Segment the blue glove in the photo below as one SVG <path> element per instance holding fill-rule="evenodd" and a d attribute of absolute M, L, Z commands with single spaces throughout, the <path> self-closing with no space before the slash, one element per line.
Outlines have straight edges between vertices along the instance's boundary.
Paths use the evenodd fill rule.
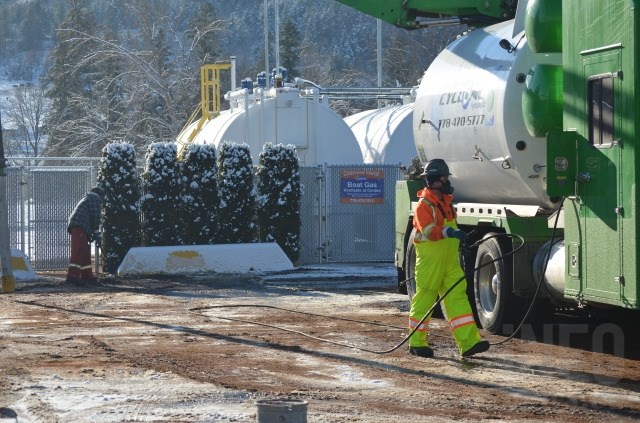
<path fill-rule="evenodd" d="M 452 238 L 457 238 L 462 243 L 467 243 L 467 235 L 464 231 L 450 227 L 446 226 L 448 227 L 445 227 L 444 232 L 445 237 Z"/>

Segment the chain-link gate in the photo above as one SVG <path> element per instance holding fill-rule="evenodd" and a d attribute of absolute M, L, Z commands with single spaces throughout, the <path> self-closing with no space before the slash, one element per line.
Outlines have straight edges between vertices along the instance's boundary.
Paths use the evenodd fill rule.
<path fill-rule="evenodd" d="M 28 167 L 7 167 L 7 194 L 9 210 L 10 247 L 20 249 L 29 257 L 32 265 L 36 270 L 67 268 L 70 250 L 70 238 L 66 230 L 68 217 L 77 203 L 96 181 L 95 166 L 78 166 L 68 167 L 48 166 Z"/>
<path fill-rule="evenodd" d="M 394 165 L 331 165 L 333 166 L 305 167 L 301 168 L 301 182 L 304 188 L 301 210 L 302 224 L 301 237 L 301 264 L 324 262 L 380 262 L 393 260 L 395 236 L 395 182 L 401 178 L 401 169 Z"/>

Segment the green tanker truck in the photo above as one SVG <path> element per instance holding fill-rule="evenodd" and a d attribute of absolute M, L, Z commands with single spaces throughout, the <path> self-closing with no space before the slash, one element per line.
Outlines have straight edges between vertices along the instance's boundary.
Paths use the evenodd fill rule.
<path fill-rule="evenodd" d="M 636 200 L 640 177 L 640 161 L 635 143 L 640 122 L 640 97 L 634 93 L 640 75 L 636 69 L 640 21 L 636 0 L 528 0 L 512 1 L 481 0 L 370 0 L 338 0 L 397 26 L 413 30 L 453 19 L 479 27 L 451 43 L 426 70 L 418 90 L 413 115 L 413 133 L 417 156 L 422 164 L 433 158 L 443 158 L 450 167 L 459 223 L 477 245 L 463 261 L 470 274 L 469 287 L 477 309 L 477 318 L 485 329 L 498 334 L 517 323 L 531 300 L 555 306 L 639 309 L 640 251 L 637 247 L 639 210 Z M 415 256 L 412 239 L 412 212 L 422 181 L 410 175 L 396 186 L 396 237 L 395 260 L 400 288 L 412 293 Z M 516 234 L 525 241 L 522 249 L 513 237 L 495 237 L 494 234 Z"/>

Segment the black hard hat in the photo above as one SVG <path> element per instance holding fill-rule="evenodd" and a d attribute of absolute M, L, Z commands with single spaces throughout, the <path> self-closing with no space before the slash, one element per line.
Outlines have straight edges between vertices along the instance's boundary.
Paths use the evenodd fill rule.
<path fill-rule="evenodd" d="M 434 176 L 438 177 L 450 175 L 448 166 L 444 160 L 440 159 L 432 159 L 424 166 L 423 173 L 419 176 L 426 177 Z"/>

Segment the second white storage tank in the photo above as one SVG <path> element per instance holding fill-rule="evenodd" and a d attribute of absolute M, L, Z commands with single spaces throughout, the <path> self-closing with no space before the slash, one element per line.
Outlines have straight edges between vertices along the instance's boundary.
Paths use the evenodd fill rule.
<path fill-rule="evenodd" d="M 412 123 L 414 104 L 410 103 L 403 105 L 395 105 L 378 109 L 368 110 L 343 118 L 353 132 L 358 142 L 365 164 L 395 164 L 410 165 L 413 158 L 417 156 L 413 135 Z"/>

